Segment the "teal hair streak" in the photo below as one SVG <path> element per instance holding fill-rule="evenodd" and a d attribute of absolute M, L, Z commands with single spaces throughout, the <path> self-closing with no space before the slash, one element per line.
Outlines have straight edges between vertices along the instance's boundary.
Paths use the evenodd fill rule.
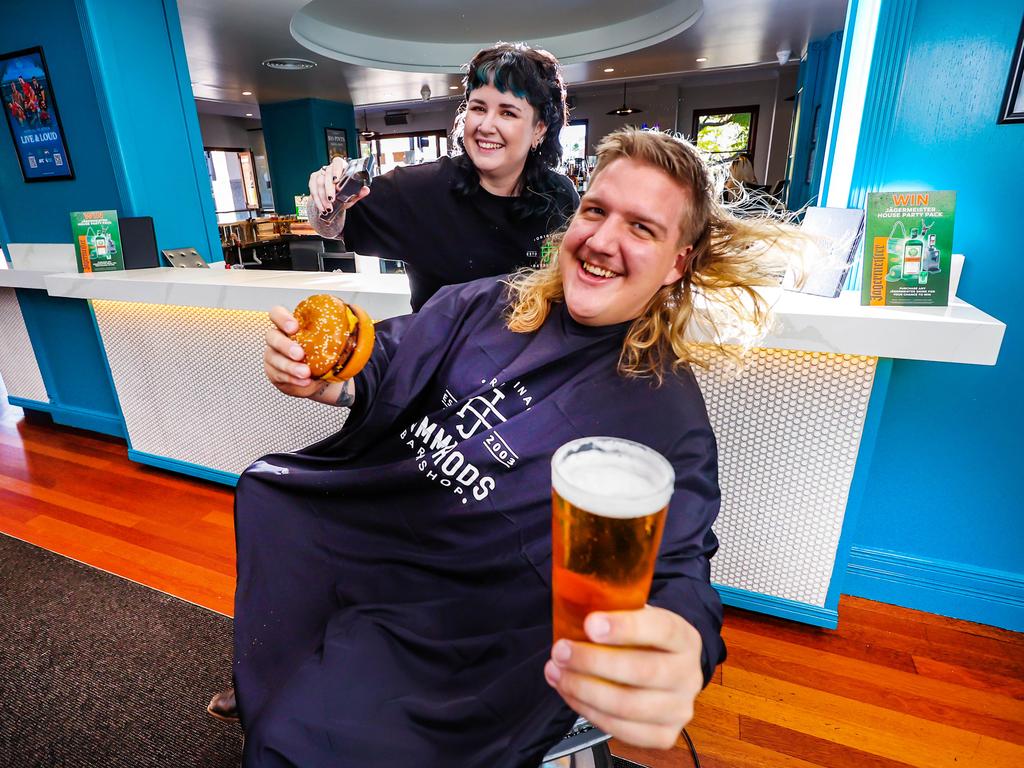
<path fill-rule="evenodd" d="M 511 67 L 507 65 L 500 65 L 496 67 L 491 64 L 483 64 L 474 71 L 470 84 L 470 90 L 489 84 L 493 76 L 493 85 L 501 93 L 511 92 L 514 96 L 528 101 L 528 94 L 525 88 L 509 81 L 509 76 L 514 74 Z"/>

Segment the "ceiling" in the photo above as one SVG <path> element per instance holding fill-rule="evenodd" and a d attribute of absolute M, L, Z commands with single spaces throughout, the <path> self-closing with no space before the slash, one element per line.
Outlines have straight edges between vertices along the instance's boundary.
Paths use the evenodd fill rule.
<path fill-rule="evenodd" d="M 301 35 L 318 37 L 320 50 L 360 61 L 402 46 L 405 42 L 475 45 L 471 40 L 484 35 L 478 47 L 498 39 L 549 41 L 556 56 L 573 42 L 571 52 L 600 57 L 563 65 L 570 92 L 606 88 L 612 83 L 701 72 L 776 64 L 776 52 L 788 49 L 797 60 L 809 43 L 844 27 L 848 0 L 703 0 L 703 14 L 695 0 L 564 0 L 497 2 L 480 0 L 472 7 L 463 0 L 424 0 L 414 3 L 397 0 L 215 0 L 177 0 L 194 94 L 201 112 L 258 116 L 258 104 L 310 97 L 347 102 L 360 106 L 419 101 L 422 87 L 427 84 L 434 98 L 459 95 L 461 77 L 432 64 L 417 72 L 371 67 L 331 58 L 301 45 L 289 31 L 294 14 L 306 9 Z M 663 30 L 684 19 L 681 32 L 646 47 L 605 55 L 600 51 L 615 50 L 600 37 L 604 30 L 652 15 L 666 20 Z M 336 28 L 343 25 L 356 35 L 403 39 L 400 43 L 364 48 L 359 56 L 350 55 Z M 316 69 L 294 72 L 269 70 L 261 64 L 266 58 L 295 57 L 317 62 Z M 627 26 L 635 41 L 658 38 Z M 325 25 L 323 31 L 309 25 L 318 20 Z M 532 18 L 539 33 L 530 36 Z M 597 53 L 584 51 L 589 40 Z"/>

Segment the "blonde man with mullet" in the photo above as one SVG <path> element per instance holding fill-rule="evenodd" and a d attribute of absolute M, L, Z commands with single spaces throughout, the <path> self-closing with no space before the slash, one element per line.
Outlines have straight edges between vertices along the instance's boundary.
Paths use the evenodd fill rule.
<path fill-rule="evenodd" d="M 708 579 L 717 541 L 711 529 L 719 507 L 716 442 L 690 365 L 737 352 L 719 343 L 697 345 L 691 333 L 700 326 L 714 338 L 750 337 L 765 325 L 768 309 L 754 288 L 779 282 L 775 255 L 796 239 L 784 225 L 737 220 L 714 201 L 714 183 L 692 145 L 664 134 L 631 130 L 614 133 L 600 145 L 598 166 L 579 210 L 560 237 L 555 262 L 539 271 L 445 287 L 416 314 L 380 322 L 373 357 L 358 376 L 317 395 L 326 402 L 352 404 L 345 426 L 337 435 L 296 453 L 266 456 L 243 473 L 236 490 L 237 571 L 234 671 L 248 767 L 391 765 L 534 768 L 580 714 L 625 743 L 669 749 L 692 716 L 695 698 L 724 658 L 721 604 Z M 675 482 L 647 605 L 637 610 L 592 612 L 584 622 L 587 641 L 551 640 L 551 457 L 568 441 L 597 434 L 640 442 L 661 453 L 673 466 Z M 281 332 L 289 313 L 276 307 L 265 360 L 268 377 L 283 391 L 303 386 L 305 365 L 287 359 L 292 342 Z"/>
<path fill-rule="evenodd" d="M 592 181 L 617 160 L 627 160 L 661 170 L 689 193 L 689 203 L 680 210 L 677 241 L 682 265 L 677 278 L 659 287 L 629 328 L 618 367 L 624 375 L 652 376 L 660 381 L 667 368 L 677 369 L 692 364 L 705 365 L 717 355 L 738 362 L 745 348 L 767 331 L 768 305 L 755 288 L 778 285 L 789 263 L 799 261 L 805 237 L 781 218 L 742 219 L 732 214 L 728 205 L 719 203 L 721 179 L 715 177 L 692 144 L 660 132 L 628 130 L 610 133 L 597 148 L 598 163 L 592 175 Z M 575 262 L 562 259 L 540 270 L 520 272 L 509 281 L 515 294 L 507 326 L 514 332 L 533 332 L 543 324 L 553 302 L 565 301 L 565 284 L 573 282 L 569 269 Z M 581 235 L 591 231 L 595 198 L 593 192 L 582 202 L 575 222 L 552 238 L 560 253 L 565 236 L 570 235 L 572 247 Z M 694 331 L 699 328 L 705 341 L 699 344 L 693 342 Z M 632 194 L 628 188 L 618 192 Z"/>

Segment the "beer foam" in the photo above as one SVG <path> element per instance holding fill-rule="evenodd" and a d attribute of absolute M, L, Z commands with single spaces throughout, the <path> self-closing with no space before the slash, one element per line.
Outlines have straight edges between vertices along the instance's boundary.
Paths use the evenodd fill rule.
<path fill-rule="evenodd" d="M 667 460 L 655 451 L 638 443 L 615 438 L 584 438 L 566 444 L 557 450 L 552 460 L 552 484 L 556 492 L 569 503 L 599 516 L 619 518 L 633 518 L 652 514 L 668 504 L 674 487 L 674 470 Z"/>

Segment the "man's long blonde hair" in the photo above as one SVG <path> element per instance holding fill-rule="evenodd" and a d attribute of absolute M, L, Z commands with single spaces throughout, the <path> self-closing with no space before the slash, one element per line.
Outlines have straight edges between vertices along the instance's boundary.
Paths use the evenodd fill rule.
<path fill-rule="evenodd" d="M 719 202 L 721 185 L 691 143 L 658 131 L 627 129 L 609 134 L 597 148 L 598 162 L 591 179 L 598 177 L 614 160 L 625 159 L 645 163 L 665 172 L 691 194 L 692 204 L 681 212 L 679 245 L 693 244 L 681 280 L 660 288 L 628 330 L 617 368 L 623 375 L 652 376 L 660 381 L 666 369 L 693 364 L 706 366 L 717 356 L 738 360 L 744 351 L 767 331 L 770 308 L 754 287 L 779 285 L 791 253 L 798 256 L 804 239 L 793 226 L 775 218 L 739 219 Z M 556 256 L 551 263 L 537 270 L 519 272 L 510 279 L 511 302 L 507 325 L 514 332 L 536 331 L 547 317 L 553 303 L 565 300 Z M 553 236 L 553 244 L 560 250 L 564 232 Z M 690 336 L 695 329 L 702 338 L 699 342 Z"/>

